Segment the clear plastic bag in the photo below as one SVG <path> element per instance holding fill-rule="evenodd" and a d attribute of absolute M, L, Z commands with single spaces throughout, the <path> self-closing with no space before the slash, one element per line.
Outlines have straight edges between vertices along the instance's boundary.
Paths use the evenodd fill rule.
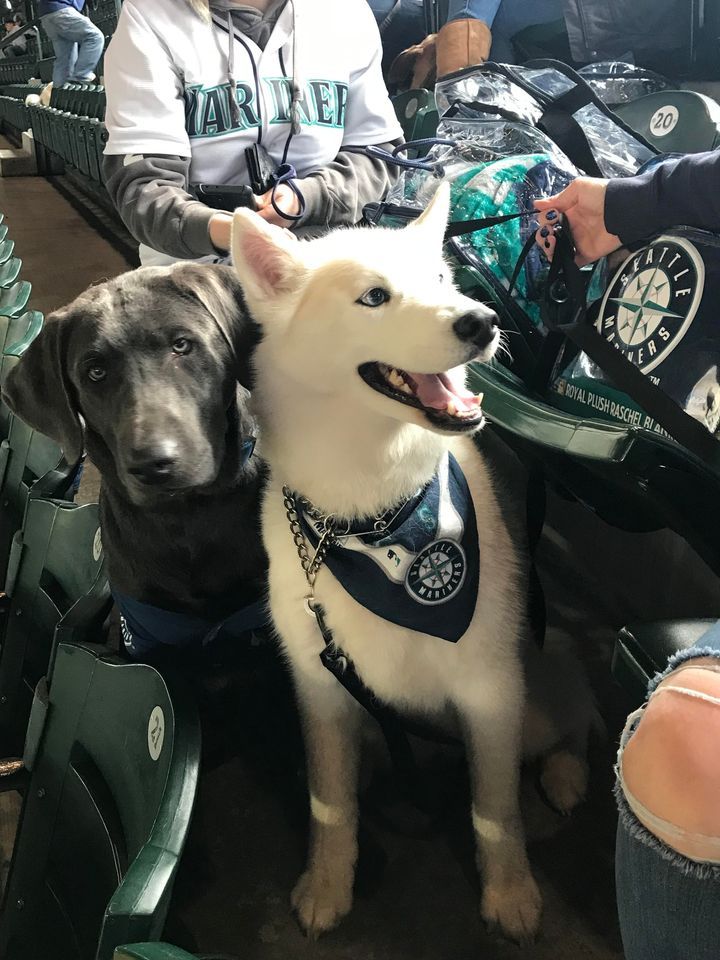
<path fill-rule="evenodd" d="M 620 61 L 601 61 L 584 66 L 577 71 L 590 85 L 598 97 L 607 105 L 612 107 L 639 99 L 651 93 L 673 89 L 672 82 L 651 70 Z"/>
<path fill-rule="evenodd" d="M 503 121 L 476 121 L 444 120 L 441 131 L 450 141 L 433 147 L 426 158 L 428 169 L 409 169 L 404 172 L 387 201 L 400 207 L 424 209 L 443 179 L 451 185 L 451 223 L 518 214 L 518 218 L 482 230 L 458 236 L 453 241 L 457 258 L 465 265 L 473 267 L 489 280 L 499 296 L 506 295 L 514 278 L 513 298 L 535 327 L 541 327 L 539 303 L 549 266 L 539 249 L 532 244 L 519 271 L 517 266 L 537 227 L 534 200 L 554 194 L 565 188 L 578 173 L 564 154 L 539 131 L 527 125 Z"/>
<path fill-rule="evenodd" d="M 596 103 L 588 103 L 572 114 L 582 128 L 602 175 L 609 178 L 635 175 L 640 167 L 654 156 L 653 152 L 619 124 L 618 119 L 607 115 Z M 559 70 L 549 67 L 540 69 L 512 66 L 508 70 L 521 79 L 540 94 L 555 99 L 573 90 L 576 85 L 572 79 Z"/>
<path fill-rule="evenodd" d="M 456 103 L 484 105 L 506 115 L 509 119 L 520 120 L 536 125 L 544 110 L 537 101 L 509 78 L 499 73 L 473 70 L 437 82 L 435 93 L 438 110 L 441 117 Z"/>
<path fill-rule="evenodd" d="M 487 120 L 494 116 L 537 125 L 555 101 L 574 90 L 579 84 L 574 74 L 551 66 L 523 67 L 508 65 L 487 64 L 440 82 L 435 90 L 441 118 L 448 114 Z M 580 125 L 601 175 L 610 178 L 633 175 L 655 154 L 632 133 L 625 129 L 619 120 L 597 103 L 590 102 L 578 106 L 572 115 Z"/>

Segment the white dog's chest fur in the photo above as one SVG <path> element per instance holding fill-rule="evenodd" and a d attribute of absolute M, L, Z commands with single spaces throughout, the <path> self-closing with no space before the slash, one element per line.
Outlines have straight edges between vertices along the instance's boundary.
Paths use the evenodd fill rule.
<path fill-rule="evenodd" d="M 384 701 L 413 712 L 437 713 L 454 699 L 454 692 L 482 674 L 482 664 L 488 660 L 517 664 L 519 638 L 525 600 L 514 549 L 499 510 L 488 469 L 471 440 L 456 440 L 450 447 L 465 474 L 472 495 L 477 521 L 480 552 L 480 581 L 476 610 L 469 628 L 457 644 L 392 624 L 364 608 L 346 592 L 326 567 L 319 572 L 314 593 L 326 612 L 326 620 L 338 645 L 351 658 L 362 681 Z M 324 645 L 315 618 L 305 611 L 304 599 L 308 594 L 308 585 L 293 541 L 283 503 L 282 478 L 271 478 L 263 505 L 264 534 L 270 559 L 270 598 L 273 615 L 295 670 L 326 673 L 318 657 Z"/>

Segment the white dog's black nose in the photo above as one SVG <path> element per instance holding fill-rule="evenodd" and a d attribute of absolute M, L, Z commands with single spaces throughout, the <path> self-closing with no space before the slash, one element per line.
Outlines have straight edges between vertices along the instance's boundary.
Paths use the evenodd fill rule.
<path fill-rule="evenodd" d="M 487 347 L 492 341 L 495 336 L 497 328 L 497 315 L 490 310 L 483 311 L 471 311 L 464 314 L 455 320 L 453 327 L 455 333 L 461 340 L 471 343 L 480 349 Z"/>
<path fill-rule="evenodd" d="M 154 444 L 139 448 L 133 448 L 128 458 L 128 472 L 143 484 L 150 485 L 161 485 L 167 483 L 177 462 L 177 447 L 174 441 L 168 440 L 161 440 Z"/>

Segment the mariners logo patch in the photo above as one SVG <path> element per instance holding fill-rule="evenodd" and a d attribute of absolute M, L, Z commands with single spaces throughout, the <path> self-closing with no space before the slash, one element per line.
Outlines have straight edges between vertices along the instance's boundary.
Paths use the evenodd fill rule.
<path fill-rule="evenodd" d="M 598 331 L 643 372 L 648 373 L 664 361 L 681 341 L 691 325 L 702 297 L 704 274 L 704 263 L 696 247 L 685 238 L 664 236 L 626 260 L 614 278 L 604 298 L 597 323 Z"/>
<path fill-rule="evenodd" d="M 362 606 L 386 620 L 409 629 L 456 643 L 467 630 L 475 611 L 479 578 L 480 557 L 475 513 L 468 485 L 457 461 L 449 455 L 442 459 L 437 475 L 412 500 L 403 506 L 382 531 L 374 532 L 372 520 L 355 522 L 331 543 L 324 563 L 347 592 Z M 304 513 L 300 516 L 303 532 L 315 548 L 323 532 L 323 522 Z"/>
<path fill-rule="evenodd" d="M 465 579 L 466 567 L 465 555 L 461 546 L 452 540 L 442 539 L 434 542 L 419 553 L 408 570 L 405 581 L 405 586 L 408 591 L 418 602 L 429 605 L 446 603 L 461 588 Z"/>

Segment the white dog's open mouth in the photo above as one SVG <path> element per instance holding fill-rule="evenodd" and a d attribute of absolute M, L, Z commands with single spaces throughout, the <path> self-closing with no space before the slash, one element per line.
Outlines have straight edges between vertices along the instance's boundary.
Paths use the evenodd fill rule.
<path fill-rule="evenodd" d="M 483 396 L 473 394 L 464 387 L 464 367 L 457 367 L 452 370 L 435 374 L 412 373 L 378 362 L 370 362 L 360 366 L 358 371 L 363 380 L 376 391 L 392 399 L 422 410 L 433 425 L 452 432 L 463 432 L 475 429 L 483 422 L 482 403 Z"/>

